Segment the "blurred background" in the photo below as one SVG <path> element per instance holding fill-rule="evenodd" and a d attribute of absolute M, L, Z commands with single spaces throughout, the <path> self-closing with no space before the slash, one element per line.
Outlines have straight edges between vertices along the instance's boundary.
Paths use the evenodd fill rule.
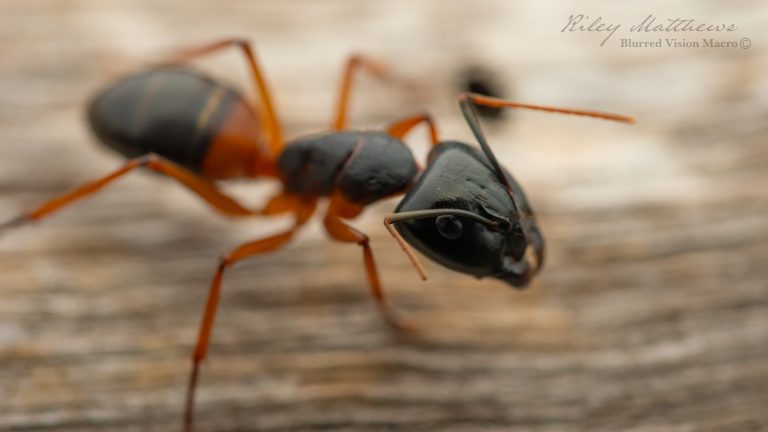
<path fill-rule="evenodd" d="M 468 68 L 480 68 L 503 96 L 523 102 L 595 109 L 635 115 L 636 126 L 531 112 L 510 112 L 483 124 L 498 156 L 524 186 L 539 216 L 549 247 L 546 265 L 533 287 L 519 293 L 491 280 L 478 281 L 426 262 L 430 280 L 422 283 L 380 222 L 397 201 L 378 203 L 353 224 L 369 234 L 391 300 L 422 330 L 418 341 L 393 338 L 370 301 L 358 247 L 329 242 L 316 222 L 285 250 L 241 264 L 228 273 L 210 356 L 203 369 L 198 396 L 199 431 L 262 431 L 768 430 L 768 68 L 768 9 L 764 2 L 590 2 L 330 1 L 2 1 L 0 9 L 0 220 L 118 167 L 123 161 L 93 140 L 84 122 L 83 107 L 90 95 L 110 81 L 179 49 L 234 35 L 254 41 L 289 139 L 327 129 L 333 112 L 343 61 L 357 51 L 387 62 L 397 74 L 419 83 L 419 92 L 408 92 L 361 77 L 353 100 L 351 122 L 357 128 L 374 128 L 426 110 L 434 115 L 444 137 L 474 142 L 455 105 L 455 95 L 466 86 Z M 179 423 L 191 352 L 208 287 L 220 254 L 243 242 L 275 231 L 289 222 L 222 219 L 171 180 L 141 172 L 35 226 L 2 233 L 0 240 L 0 430 L 170 430 Z M 670 17 L 737 26 L 733 33 L 643 35 L 627 31 L 652 13 L 660 23 Z M 252 93 L 241 57 L 234 49 L 194 63 L 212 75 Z M 750 48 L 621 48 L 621 37 L 647 41 L 663 38 L 750 40 Z M 601 47 L 605 33 L 560 31 L 576 13 L 623 26 Z M 255 207 L 277 188 L 274 184 L 234 183 L 225 188 Z M 421 161 L 427 152 L 426 132 L 418 130 L 407 138 Z"/>

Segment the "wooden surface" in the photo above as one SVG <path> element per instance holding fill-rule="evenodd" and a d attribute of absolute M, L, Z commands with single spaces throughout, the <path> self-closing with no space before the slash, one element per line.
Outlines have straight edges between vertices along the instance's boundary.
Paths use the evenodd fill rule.
<path fill-rule="evenodd" d="M 198 407 L 199 431 L 420 431 L 595 430 L 616 431 L 767 430 L 768 426 L 768 83 L 765 28 L 768 11 L 759 1 L 744 1 L 739 8 L 698 7 L 694 1 L 629 5 L 589 1 L 590 10 L 629 26 L 649 13 L 737 23 L 740 36 L 753 38 L 750 50 L 638 49 L 601 46 L 595 34 L 560 34 L 572 7 L 557 1 L 545 6 L 512 2 L 350 2 L 60 1 L 4 0 L 0 5 L 0 213 L 2 219 L 119 165 L 117 157 L 95 146 L 82 121 L 82 106 L 88 95 L 113 76 L 178 47 L 236 34 L 256 41 L 289 136 L 319 131 L 328 123 L 343 56 L 355 49 L 386 59 L 398 71 L 422 83 L 423 93 L 406 95 L 364 79 L 354 108 L 354 124 L 371 128 L 425 109 L 435 113 L 444 136 L 470 140 L 453 102 L 456 75 L 469 62 L 493 69 L 518 100 L 617 111 L 638 116 L 638 126 L 627 126 L 533 113 L 516 113 L 487 131 L 501 158 L 524 185 L 538 211 L 549 246 L 548 263 L 534 287 L 519 293 L 493 281 L 477 281 L 428 263 L 430 281 L 422 283 L 379 223 L 394 201 L 375 206 L 355 224 L 370 234 L 385 284 L 396 305 L 423 330 L 418 340 L 399 340 L 387 331 L 368 297 L 358 248 L 328 242 L 315 223 L 284 251 L 240 265 L 228 274 L 210 359 L 203 368 Z M 208 284 L 219 255 L 239 243 L 273 231 L 288 221 L 230 221 L 218 217 L 171 181 L 140 173 L 37 226 L 6 233 L 0 239 L 0 430 L 49 431 L 116 430 L 173 430 L 179 422 L 191 351 Z M 226 79 L 244 83 L 243 66 L 233 53 L 203 63 Z M 228 188 L 255 206 L 275 185 L 238 184 Z M 425 139 L 419 132 L 412 139 L 419 157 L 424 157 Z"/>

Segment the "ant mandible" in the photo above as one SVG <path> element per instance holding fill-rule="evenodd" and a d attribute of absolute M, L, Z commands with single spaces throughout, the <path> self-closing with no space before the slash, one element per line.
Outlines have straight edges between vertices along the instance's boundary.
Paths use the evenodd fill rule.
<path fill-rule="evenodd" d="M 346 223 L 373 202 L 406 193 L 394 212 L 384 218 L 386 228 L 404 250 L 423 279 L 427 277 L 411 246 L 447 268 L 480 278 L 493 277 L 517 287 L 525 287 L 544 264 L 544 242 L 533 211 L 519 184 L 498 162 L 486 140 L 478 120 L 476 106 L 495 108 L 520 108 L 579 115 L 632 123 L 630 116 L 516 103 L 469 93 L 459 95 L 460 109 L 482 150 L 464 143 L 439 140 L 435 123 L 428 114 L 407 117 L 382 130 L 346 130 L 347 109 L 355 70 L 363 67 L 379 78 L 392 79 L 384 66 L 364 56 L 351 56 L 346 63 L 336 113 L 330 131 L 286 142 L 267 86 L 250 42 L 239 39 L 227 39 L 182 52 L 170 60 L 120 80 L 98 93 L 88 106 L 89 124 L 101 142 L 129 159 L 123 167 L 103 177 L 83 185 L 0 225 L 0 231 L 37 221 L 97 191 L 137 168 L 145 168 L 175 179 L 220 212 L 233 217 L 293 214 L 293 226 L 278 234 L 244 243 L 222 257 L 212 280 L 192 360 L 183 421 L 185 431 L 192 430 L 195 392 L 200 364 L 206 357 L 225 270 L 243 259 L 270 252 L 284 246 L 309 219 L 321 198 L 329 200 L 323 223 L 332 240 L 361 245 L 370 291 L 385 321 L 396 330 L 407 331 L 412 328 L 395 315 L 382 291 L 368 236 Z M 185 61 L 233 46 L 244 54 L 261 103 L 260 109 L 251 106 L 240 93 L 182 65 Z M 267 178 L 281 182 L 283 189 L 260 210 L 251 210 L 220 191 L 215 182 L 235 178 Z M 425 170 L 420 167 L 402 140 L 413 127 L 423 123 L 427 125 L 432 146 Z"/>

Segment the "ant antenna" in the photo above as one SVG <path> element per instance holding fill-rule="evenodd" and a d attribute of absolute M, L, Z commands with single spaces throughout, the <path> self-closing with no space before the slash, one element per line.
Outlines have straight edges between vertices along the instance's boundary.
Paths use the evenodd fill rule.
<path fill-rule="evenodd" d="M 631 124 L 635 122 L 633 117 L 617 114 L 575 109 L 571 109 L 537 105 L 517 103 L 496 98 L 472 93 L 465 92 L 459 95 L 458 100 L 462 113 L 486 156 L 493 167 L 501 183 L 511 191 L 510 185 L 502 169 L 488 143 L 485 137 L 480 124 L 475 106 L 481 106 L 493 108 L 519 108 L 565 114 L 584 116 L 627 123 Z"/>
<path fill-rule="evenodd" d="M 493 108 L 518 108 L 590 117 L 633 124 L 635 121 L 633 117 L 617 114 L 575 109 L 571 109 L 519 103 L 472 93 L 466 92 L 459 95 L 458 99 L 461 111 L 484 153 L 491 164 L 501 184 L 505 186 L 509 193 L 516 208 L 519 208 L 509 181 L 486 139 L 479 121 L 476 106 L 481 106 Z M 530 234 L 526 224 L 523 224 L 523 230 L 526 238 L 530 238 Z"/>
<path fill-rule="evenodd" d="M 511 186 L 492 150 L 486 140 L 480 124 L 474 102 L 476 95 L 469 93 L 464 93 L 459 96 L 459 102 L 462 113 L 486 156 L 493 168 L 500 182 L 511 192 Z"/>

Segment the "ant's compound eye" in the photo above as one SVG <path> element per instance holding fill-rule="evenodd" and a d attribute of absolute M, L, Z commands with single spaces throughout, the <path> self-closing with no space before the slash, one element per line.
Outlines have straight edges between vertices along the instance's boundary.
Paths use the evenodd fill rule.
<path fill-rule="evenodd" d="M 444 237 L 451 240 L 456 239 L 460 237 L 463 229 L 461 221 L 455 217 L 450 215 L 443 215 L 436 218 L 436 226 L 439 233 Z"/>

